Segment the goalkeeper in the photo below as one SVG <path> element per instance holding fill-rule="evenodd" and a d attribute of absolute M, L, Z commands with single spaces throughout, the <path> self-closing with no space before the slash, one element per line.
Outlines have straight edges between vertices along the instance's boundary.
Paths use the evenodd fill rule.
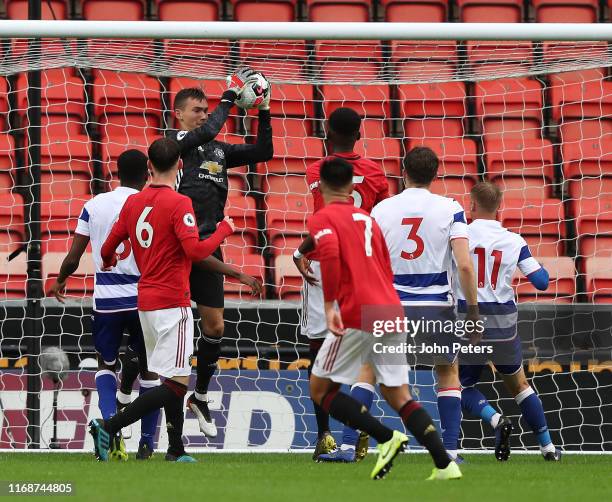
<path fill-rule="evenodd" d="M 177 178 L 177 188 L 180 193 L 188 196 L 192 201 L 201 240 L 207 238 L 215 231 L 217 224 L 223 220 L 228 191 L 227 169 L 270 160 L 273 155 L 272 135 L 269 106 L 270 94 L 258 105 L 259 121 L 256 143 L 235 145 L 221 142 L 214 139 L 223 126 L 233 105 L 246 85 L 251 84 L 257 73 L 246 66 L 237 70 L 231 77 L 228 90 L 223 93 L 220 103 L 209 116 L 206 96 L 202 89 L 197 87 L 182 89 L 175 97 L 173 106 L 180 129 L 167 135 L 178 142 L 183 163 Z M 197 377 L 195 391 L 188 399 L 187 407 L 192 410 L 198 419 L 200 429 L 207 437 L 216 437 L 217 431 L 208 409 L 207 394 L 210 381 L 216 369 L 224 327 L 223 311 L 224 307 L 223 274 L 193 265 L 190 277 L 191 299 L 196 303 L 201 319 L 201 336 L 197 344 Z M 212 254 L 223 261 L 221 247 Z M 257 285 L 246 283 L 255 289 Z"/>

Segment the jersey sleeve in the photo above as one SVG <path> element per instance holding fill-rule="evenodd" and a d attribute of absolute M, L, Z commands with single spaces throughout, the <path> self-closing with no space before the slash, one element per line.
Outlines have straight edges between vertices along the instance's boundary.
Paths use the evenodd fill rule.
<path fill-rule="evenodd" d="M 273 141 L 270 112 L 265 110 L 260 110 L 258 116 L 258 128 L 256 142 L 253 144 L 240 144 L 236 145 L 227 143 L 223 144 L 227 168 L 237 167 L 254 163 L 265 162 L 271 159 L 274 154 Z"/>
<path fill-rule="evenodd" d="M 319 261 L 332 258 L 339 258 L 339 241 L 334 229 L 327 217 L 323 215 L 315 214 L 309 218 L 307 225 L 309 233 L 313 238 L 315 243 L 316 256 Z"/>
<path fill-rule="evenodd" d="M 205 123 L 201 126 L 190 131 L 179 131 L 172 134 L 179 145 L 182 154 L 190 150 L 213 140 L 219 133 L 226 121 L 233 103 L 228 101 L 222 100 L 212 113 L 208 117 Z"/>
<path fill-rule="evenodd" d="M 86 236 L 90 236 L 90 228 L 89 224 L 91 204 L 88 202 L 84 206 L 79 217 L 77 221 L 77 225 L 75 231 L 78 234 Z"/>
<path fill-rule="evenodd" d="M 528 276 L 533 273 L 539 270 L 541 267 L 535 258 L 532 257 L 529 247 L 526 242 L 522 237 L 520 243 L 521 248 L 520 249 L 517 265 L 524 276 Z"/>
<path fill-rule="evenodd" d="M 120 212 L 118 219 L 114 224 L 106 240 L 101 248 L 101 255 L 104 265 L 107 266 L 111 261 L 119 244 L 129 238 L 129 234 L 127 228 L 127 221 L 129 209 L 129 204 L 127 200 Z"/>
<path fill-rule="evenodd" d="M 464 209 L 457 201 L 453 200 L 451 205 L 452 213 L 452 219 L 450 227 L 450 240 L 461 238 L 468 239 L 468 228 Z"/>
<path fill-rule="evenodd" d="M 199 238 L 192 202 L 188 197 L 180 197 L 180 200 L 177 200 L 176 207 L 174 211 L 172 219 L 174 231 L 175 234 L 180 241 Z"/>

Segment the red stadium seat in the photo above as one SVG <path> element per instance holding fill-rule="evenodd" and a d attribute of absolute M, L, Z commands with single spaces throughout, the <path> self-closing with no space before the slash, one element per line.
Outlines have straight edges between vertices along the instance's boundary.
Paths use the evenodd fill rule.
<path fill-rule="evenodd" d="M 268 195 L 275 195 L 275 196 L 288 194 L 295 195 L 308 195 L 310 192 L 306 181 L 306 177 L 302 175 L 277 175 L 271 174 L 266 177 L 262 186 L 262 192 Z"/>
<path fill-rule="evenodd" d="M 410 61 L 402 64 L 397 67 L 397 78 L 401 81 L 422 81 L 428 79 L 445 79 L 452 80 L 455 73 L 456 65 L 450 62 L 436 61 L 418 61 Z"/>
<path fill-rule="evenodd" d="M 612 262 L 609 257 L 592 257 L 586 259 L 585 267 L 586 277 L 586 288 L 589 302 L 596 303 L 612 303 Z"/>
<path fill-rule="evenodd" d="M 221 5 L 221 0 L 191 0 L 156 0 L 157 6 L 157 16 L 159 20 L 166 21 L 216 21 L 220 19 Z"/>
<path fill-rule="evenodd" d="M 476 82 L 474 89 L 474 98 L 476 109 L 476 114 L 480 117 L 492 118 L 509 117 L 515 117 L 523 119 L 535 119 L 541 123 L 542 119 L 543 97 L 542 86 L 538 81 L 525 78 L 504 79 Z"/>
<path fill-rule="evenodd" d="M 530 176 L 513 176 L 500 176 L 495 178 L 494 182 L 502 191 L 505 198 L 519 198 L 528 201 L 538 199 L 552 198 L 552 186 L 549 180 L 542 177 Z"/>
<path fill-rule="evenodd" d="M 465 131 L 463 126 L 462 119 L 432 118 L 423 119 L 419 118 L 408 118 L 403 122 L 404 130 L 404 137 L 409 140 L 419 140 L 424 138 L 432 140 L 463 139 Z"/>
<path fill-rule="evenodd" d="M 150 114 L 161 113 L 161 105 L 160 84 L 158 79 L 147 75 L 103 70 L 94 70 L 93 100 L 95 104 L 94 111 L 96 116 L 113 113 L 122 114 L 129 113 L 142 114 L 144 109 Z"/>
<path fill-rule="evenodd" d="M 43 192 L 41 204 L 41 230 L 44 238 L 49 238 L 48 234 L 59 234 L 66 235 L 73 231 L 76 227 L 77 219 L 81 212 L 84 204 L 91 196 L 82 195 L 80 198 L 74 197 L 53 197 L 49 194 Z"/>
<path fill-rule="evenodd" d="M 41 3 L 41 20 L 63 20 L 68 19 L 69 6 L 68 6 L 69 2 L 64 0 L 49 0 Z M 5 5 L 7 17 L 14 20 L 28 20 L 28 0 L 5 0 Z"/>
<path fill-rule="evenodd" d="M 356 143 L 354 151 L 364 157 L 372 160 L 380 164 L 383 168 L 387 176 L 400 178 L 400 163 L 402 158 L 401 149 L 401 140 L 393 138 L 365 138 Z"/>
<path fill-rule="evenodd" d="M 385 21 L 392 22 L 444 22 L 448 20 L 448 0 L 381 0 L 381 4 L 385 10 Z"/>
<path fill-rule="evenodd" d="M 83 17 L 87 20 L 107 20 L 112 21 L 125 20 L 136 21 L 144 19 L 145 9 L 144 3 L 140 0 L 83 0 L 82 5 L 82 9 Z"/>
<path fill-rule="evenodd" d="M 597 22 L 599 13 L 598 10 L 599 4 L 598 0 L 531 0 L 535 11 L 536 21 L 544 23 L 592 23 Z"/>
<path fill-rule="evenodd" d="M 15 150 L 15 144 L 14 137 L 8 134 L 0 134 L 0 171 L 7 173 L 13 169 L 17 166 L 14 156 Z"/>
<path fill-rule="evenodd" d="M 460 10 L 460 22 L 515 23 L 522 22 L 524 17 L 522 0 L 457 0 L 457 5 Z"/>
<path fill-rule="evenodd" d="M 50 171 L 78 173 L 82 173 L 90 176 L 93 171 L 91 164 L 92 160 L 91 146 L 86 136 L 78 136 L 67 140 L 50 143 L 43 143 L 41 146 L 41 167 L 42 171 Z"/>
<path fill-rule="evenodd" d="M 57 62 L 59 66 L 67 66 L 67 59 L 70 61 L 77 55 L 76 43 L 72 40 L 62 39 L 50 39 L 42 39 L 35 44 L 36 52 L 40 52 L 41 57 L 43 58 L 46 64 Z M 30 48 L 30 39 L 16 39 L 14 38 L 10 40 L 11 52 L 12 57 L 17 58 L 25 56 L 28 52 Z"/>
<path fill-rule="evenodd" d="M 556 236 L 538 235 L 524 235 L 523 237 L 527 243 L 533 256 L 548 256 L 555 257 L 565 255 L 565 241 Z"/>
<path fill-rule="evenodd" d="M 542 124 L 541 119 L 535 118 L 529 118 L 525 119 L 510 116 L 509 118 L 494 115 L 492 116 L 485 116 L 482 120 L 481 126 L 484 139 L 489 140 L 502 140 L 507 138 L 520 139 L 541 139 L 542 135 Z"/>
<path fill-rule="evenodd" d="M 225 214 L 233 219 L 235 227 L 235 234 L 250 235 L 249 239 L 256 240 L 258 230 L 255 200 L 251 197 L 244 195 L 232 195 L 228 197 L 225 208 Z"/>
<path fill-rule="evenodd" d="M 432 193 L 454 198 L 467 195 L 476 182 L 471 178 L 447 177 L 437 177 L 432 184 L 430 188 Z"/>
<path fill-rule="evenodd" d="M 280 117 L 271 117 L 271 125 L 274 136 L 285 138 L 301 138 L 313 135 L 313 121 L 302 117 L 288 117 L 284 118 Z M 252 135 L 256 135 L 258 126 L 258 119 L 252 119 L 250 127 L 250 132 Z"/>
<path fill-rule="evenodd" d="M 239 268 L 242 272 L 258 279 L 264 284 L 265 279 L 265 266 L 263 256 L 255 254 L 237 255 L 229 254 L 224 257 L 224 261 L 229 264 Z M 261 299 L 258 297 L 253 297 L 249 288 L 232 278 L 226 277 L 224 287 L 224 294 L 226 299 L 245 301 L 256 301 Z"/>
<path fill-rule="evenodd" d="M 576 221 L 576 231 L 578 238 L 578 254 L 585 257 L 594 256 L 612 256 L 612 195 L 608 194 L 607 195 L 588 200 L 578 200 L 572 201 L 572 211 Z"/>
<path fill-rule="evenodd" d="M 297 138 L 287 138 L 277 137 L 276 134 L 273 138 L 274 150 L 274 158 L 266 163 L 258 165 L 258 171 L 260 174 L 273 173 L 305 173 L 307 165 L 321 158 L 324 154 L 323 141 L 318 138 L 311 138 L 307 137 Z"/>
<path fill-rule="evenodd" d="M 107 143 L 113 143 L 123 145 L 131 145 L 148 146 L 159 134 L 159 117 L 155 115 L 131 114 L 120 115 L 118 114 L 107 114 L 101 118 L 100 130 L 102 142 Z"/>
<path fill-rule="evenodd" d="M 79 267 L 75 273 L 70 276 L 66 283 L 66 290 L 67 296 L 82 297 L 93 295 L 94 286 L 95 268 L 92 256 L 88 253 L 82 257 L 79 263 Z M 43 279 L 45 280 L 44 291 L 48 292 L 59 273 L 62 262 L 65 257 L 65 253 L 59 253 L 52 252 L 46 253 L 42 256 L 42 267 Z"/>
<path fill-rule="evenodd" d="M 306 221 L 308 217 L 313 211 L 313 206 L 312 197 L 308 195 L 267 195 L 265 202 L 267 208 L 266 215 L 266 229 L 268 233 L 268 241 L 270 246 L 282 248 L 276 244 L 278 238 L 284 235 L 306 235 Z"/>
<path fill-rule="evenodd" d="M 440 62 L 456 66 L 458 62 L 456 41 L 413 41 L 401 40 L 401 41 L 391 41 L 391 59 L 394 63 L 410 61 Z"/>
<path fill-rule="evenodd" d="M 285 300 L 299 300 L 301 297 L 302 281 L 302 277 L 293 262 L 292 256 L 288 255 L 279 255 L 274 258 L 275 276 L 275 282 L 278 298 Z"/>
<path fill-rule="evenodd" d="M 21 195 L 8 192 L 0 193 L 0 251 L 5 252 L 11 252 L 25 242 L 24 215 L 24 202 Z"/>
<path fill-rule="evenodd" d="M 101 39 L 91 39 L 86 42 L 86 47 L 87 55 L 91 58 L 95 58 L 96 62 L 99 66 L 116 64 L 117 61 L 129 59 L 133 60 L 141 65 L 145 66 L 154 62 L 156 57 L 156 41 L 151 39 L 129 39 L 125 40 Z"/>
<path fill-rule="evenodd" d="M 72 69 L 68 68 L 46 70 L 41 72 L 41 113 L 48 114 L 77 115 L 82 121 L 85 114 L 85 105 L 84 82 L 82 78 L 74 76 Z M 28 94 L 28 81 L 26 73 L 20 73 L 18 77 L 16 86 L 17 90 L 17 105 L 19 110 L 26 114 L 29 107 Z"/>
<path fill-rule="evenodd" d="M 310 21 L 317 22 L 366 22 L 370 21 L 371 15 L 370 7 L 372 2 L 365 0 L 306 0 L 306 4 L 308 9 L 308 17 Z"/>
<path fill-rule="evenodd" d="M 603 70 L 596 69 L 579 72 L 570 72 L 550 76 L 550 93 L 552 117 L 555 121 L 559 122 L 574 118 L 605 117 L 612 115 L 612 82 L 603 79 L 605 75 Z"/>
<path fill-rule="evenodd" d="M 535 199 L 527 201 L 522 199 L 504 198 L 500 213 L 500 220 L 503 226 L 524 236 L 530 235 L 533 236 L 554 236 L 564 238 L 566 234 L 565 221 L 565 215 L 563 203 L 557 199 Z"/>
<path fill-rule="evenodd" d="M 193 75 L 198 77 L 210 75 L 219 75 L 219 72 L 229 71 L 230 57 L 230 43 L 226 40 L 164 40 L 165 57 L 169 60 L 170 70 L 176 74 L 181 74 L 186 76 Z"/>
<path fill-rule="evenodd" d="M 41 181 L 42 185 L 41 190 L 54 199 L 66 199 L 72 197 L 77 197 L 81 199 L 88 198 L 91 191 L 90 185 L 92 180 L 89 175 L 81 172 L 65 172 L 54 170 L 41 173 Z"/>
<path fill-rule="evenodd" d="M 387 118 L 391 116 L 390 105 L 390 88 L 386 85 L 366 85 L 362 86 L 344 85 L 321 85 L 320 90 L 323 97 L 324 111 L 325 116 L 328 117 L 336 108 L 343 107 L 347 107 L 352 108 L 362 116 L 369 117 L 383 117 Z"/>
<path fill-rule="evenodd" d="M 3 247 L 0 247 L 0 281 L 0 299 L 4 300 L 9 299 L 26 298 L 27 264 L 27 256 L 25 252 L 21 253 L 11 261 L 8 261 L 8 254 Z"/>
<path fill-rule="evenodd" d="M 471 69 L 475 75 L 490 75 L 495 71 L 508 73 L 509 72 L 518 72 L 525 73 L 529 71 L 534 61 L 534 55 L 531 41 L 470 41 L 466 43 L 467 58 Z"/>
<path fill-rule="evenodd" d="M 382 46 L 380 42 L 363 40 L 357 43 L 353 41 L 322 41 L 315 41 L 315 56 L 317 61 L 321 63 L 320 73 L 322 80 L 351 84 L 356 81 L 373 82 L 379 80 L 382 64 Z"/>
<path fill-rule="evenodd" d="M 439 172 L 439 176 L 450 176 L 467 177 L 471 178 L 474 182 L 478 181 L 477 158 L 477 151 L 476 144 L 471 139 L 455 139 L 451 138 L 433 139 L 423 138 L 408 141 L 408 150 L 418 146 L 423 146 L 431 148 L 438 156 L 440 161 Z"/>
<path fill-rule="evenodd" d="M 463 117 L 466 113 L 465 104 L 466 92 L 463 82 L 455 82 L 420 84 L 403 84 L 397 87 L 399 91 L 398 98 L 403 104 L 403 113 L 405 117 Z"/>
<path fill-rule="evenodd" d="M 573 303 L 575 299 L 576 289 L 575 278 L 576 280 L 576 271 L 574 263 L 570 257 L 538 257 L 537 259 L 548 272 L 550 279 L 549 286 L 546 291 L 539 291 L 522 275 L 518 269 L 514 276 L 513 285 L 515 286 L 519 302 L 567 303 Z"/>
<path fill-rule="evenodd" d="M 230 0 L 233 10 L 233 18 L 235 21 L 246 22 L 269 21 L 267 22 L 289 22 L 295 20 L 296 12 L 297 0 Z"/>

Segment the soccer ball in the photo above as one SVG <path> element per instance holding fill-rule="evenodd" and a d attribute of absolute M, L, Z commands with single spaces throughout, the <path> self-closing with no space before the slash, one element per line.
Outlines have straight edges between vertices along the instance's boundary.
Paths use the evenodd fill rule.
<path fill-rule="evenodd" d="M 235 103 L 239 107 L 243 109 L 251 109 L 256 107 L 261 104 L 270 92 L 270 84 L 267 80 L 264 75 L 260 73 L 254 74 L 255 80 L 244 88 L 239 98 Z"/>
<path fill-rule="evenodd" d="M 71 368 L 67 354 L 59 347 L 52 346 L 46 348 L 42 351 L 39 359 L 39 363 L 44 376 L 56 383 L 64 380 L 67 376 L 67 371 Z"/>

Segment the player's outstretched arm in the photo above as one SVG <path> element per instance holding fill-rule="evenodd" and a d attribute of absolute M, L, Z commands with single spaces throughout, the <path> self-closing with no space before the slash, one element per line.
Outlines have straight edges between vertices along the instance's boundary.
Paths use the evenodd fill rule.
<path fill-rule="evenodd" d="M 457 238 L 450 241 L 456 264 L 461 287 L 466 299 L 467 309 L 466 321 L 478 322 L 479 317 L 476 278 L 471 257 L 470 258 L 468 239 L 464 238 Z M 472 343 L 478 343 L 480 333 L 473 331 L 471 339 Z"/>
<path fill-rule="evenodd" d="M 549 275 L 546 269 L 534 258 L 533 258 L 527 243 L 523 240 L 518 260 L 518 267 L 536 289 L 543 291 L 547 289 L 549 285 Z"/>
<path fill-rule="evenodd" d="M 101 255 L 103 262 L 102 269 L 106 271 L 117 265 L 117 257 L 116 250 L 120 243 L 129 238 L 129 236 L 124 221 L 123 212 L 125 209 L 125 205 L 118 219 L 113 226 L 108 236 L 101 249 Z"/>
<path fill-rule="evenodd" d="M 541 291 L 545 291 L 549 285 L 549 274 L 545 268 L 541 266 L 540 269 L 526 276 L 528 279 L 535 288 Z"/>
<path fill-rule="evenodd" d="M 261 162 L 265 162 L 273 158 L 274 153 L 272 136 L 271 119 L 269 110 L 260 109 L 258 116 L 258 127 L 257 136 L 255 144 L 238 144 L 240 145 L 226 144 L 224 147 L 227 165 L 228 168 L 236 167 Z"/>
<path fill-rule="evenodd" d="M 49 295 L 53 295 L 59 301 L 64 303 L 65 297 L 65 285 L 67 278 L 71 276 L 78 268 L 81 258 L 85 251 L 90 240 L 89 236 L 75 233 L 72 241 L 71 248 L 61 264 L 60 271 L 58 276 L 48 292 Z"/>
<path fill-rule="evenodd" d="M 197 262 L 201 261 L 210 256 L 220 245 L 224 240 L 234 232 L 235 228 L 232 219 L 226 216 L 222 222 L 218 226 L 215 232 L 209 238 L 200 241 L 197 235 L 197 231 L 186 236 L 178 235 L 182 245 L 183 249 L 190 260 Z"/>
<path fill-rule="evenodd" d="M 225 275 L 226 276 L 234 278 L 251 288 L 251 292 L 253 296 L 261 296 L 263 289 L 262 283 L 258 279 L 243 273 L 237 268 L 225 263 L 212 255 L 199 262 L 195 263 L 195 265 L 206 270 Z"/>

